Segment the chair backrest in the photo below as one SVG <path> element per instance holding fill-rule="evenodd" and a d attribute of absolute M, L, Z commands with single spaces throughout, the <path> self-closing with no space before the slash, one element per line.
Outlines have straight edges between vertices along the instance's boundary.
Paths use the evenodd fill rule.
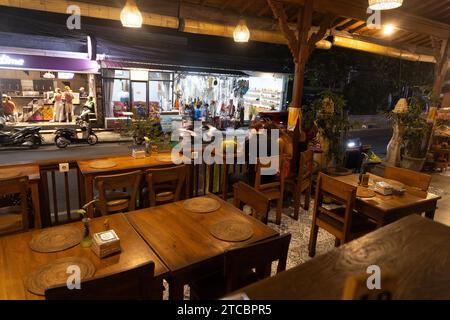
<path fill-rule="evenodd" d="M 256 213 L 261 215 L 263 222 L 267 224 L 269 208 L 270 208 L 270 201 L 268 197 L 263 193 L 248 185 L 243 182 L 238 182 L 233 185 L 234 191 L 234 204 L 237 208 L 242 209 L 243 204 L 250 206 L 253 210 L 252 214 L 255 218 Z"/>
<path fill-rule="evenodd" d="M 179 201 L 181 198 L 181 192 L 186 181 L 187 169 L 186 165 L 179 165 L 179 166 L 164 168 L 154 168 L 146 170 L 146 175 L 149 197 L 149 202 L 151 207 L 155 206 L 159 203 L 163 203 L 173 201 Z"/>
<path fill-rule="evenodd" d="M 356 197 L 357 188 L 346 183 L 342 182 L 322 173 L 320 173 L 318 178 L 314 211 L 314 215 L 320 219 L 319 213 L 339 222 L 343 225 L 342 229 L 338 231 L 344 234 L 349 234 L 351 223 L 354 205 Z M 339 215 L 323 206 L 323 199 L 325 196 L 330 197 L 341 205 L 342 205 L 344 212 L 343 216 Z"/>
<path fill-rule="evenodd" d="M 399 181 L 407 186 L 417 188 L 423 191 L 427 192 L 431 182 L 431 175 L 426 174 L 419 172 L 397 167 L 386 167 L 384 173 L 384 178 Z"/>
<path fill-rule="evenodd" d="M 138 300 L 150 299 L 152 290 L 154 287 L 153 283 L 154 277 L 154 269 L 155 267 L 153 262 L 149 262 L 132 269 L 118 273 L 95 277 L 81 281 L 81 289 L 76 289 L 70 290 L 66 284 L 50 287 L 45 290 L 45 299 L 50 300 Z"/>
<path fill-rule="evenodd" d="M 308 150 L 301 153 L 300 161 L 299 166 L 297 180 L 299 184 L 304 181 L 308 180 L 312 181 L 313 171 L 313 158 L 314 154 L 312 150 Z"/>
<path fill-rule="evenodd" d="M 99 199 L 98 207 L 100 208 L 102 215 L 106 215 L 109 213 L 107 203 L 108 202 L 107 195 L 107 191 L 127 189 L 130 189 L 130 194 L 128 206 L 128 210 L 131 211 L 135 210 L 137 197 L 140 187 L 141 175 L 141 171 L 135 171 L 127 173 L 113 175 L 99 176 L 95 177 L 94 182 L 97 189 L 99 193 Z"/>
<path fill-rule="evenodd" d="M 22 226 L 24 231 L 28 230 L 29 226 L 28 215 L 29 211 L 28 204 L 27 190 L 28 191 L 29 180 L 27 176 L 22 176 L 24 177 L 19 177 L 10 179 L 0 180 L 0 197 L 4 198 L 2 197 L 13 195 L 19 195 L 20 199 L 20 212 L 22 216 Z"/>
<path fill-rule="evenodd" d="M 284 161 L 283 157 L 277 156 L 271 156 L 273 157 L 259 158 L 257 160 L 256 168 L 255 185 L 255 189 L 259 190 L 280 187 L 284 187 L 284 180 L 283 169 L 282 171 Z M 278 161 L 278 168 L 275 168 L 279 173 L 280 178 L 279 181 L 268 183 L 262 184 L 261 178 L 263 175 L 263 170 L 272 170 L 277 164 Z"/>
<path fill-rule="evenodd" d="M 238 289 L 242 283 L 241 279 L 246 277 L 251 269 L 255 268 L 258 277 L 257 281 L 268 277 L 271 275 L 271 266 L 273 261 L 278 261 L 277 273 L 284 271 L 286 268 L 286 264 L 289 246 L 292 234 L 288 233 L 283 235 L 240 248 L 233 249 L 226 251 L 224 256 L 225 262 L 225 276 L 227 280 L 227 294 Z"/>

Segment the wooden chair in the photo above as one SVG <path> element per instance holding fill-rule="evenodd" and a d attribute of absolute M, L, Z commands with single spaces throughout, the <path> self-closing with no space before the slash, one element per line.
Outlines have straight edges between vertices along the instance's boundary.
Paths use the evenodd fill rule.
<path fill-rule="evenodd" d="M 336 246 L 368 233 L 376 228 L 376 224 L 363 215 L 358 213 L 353 210 L 356 197 L 357 188 L 335 179 L 320 172 L 317 183 L 315 203 L 312 222 L 309 246 L 309 256 L 312 257 L 315 255 L 316 245 L 319 228 L 323 228 L 336 237 Z M 326 195 L 342 205 L 333 209 L 328 209 L 323 206 L 323 199 Z"/>
<path fill-rule="evenodd" d="M 277 273 L 284 271 L 286 266 L 288 251 L 291 238 L 291 234 L 288 233 L 277 237 L 246 246 L 241 248 L 237 248 L 226 251 L 224 255 L 224 273 L 208 277 L 190 285 L 192 299 L 215 299 L 223 297 L 227 294 L 237 290 L 255 282 L 271 276 L 271 266 L 274 261 L 278 261 L 277 269 Z"/>
<path fill-rule="evenodd" d="M 242 210 L 243 204 L 250 206 L 252 209 L 252 216 L 258 219 L 267 224 L 268 220 L 268 215 L 270 207 L 270 201 L 268 197 L 263 193 L 242 182 L 238 182 L 233 185 L 234 191 L 234 206 Z"/>
<path fill-rule="evenodd" d="M 20 206 L 7 206 L 0 208 L 0 236 L 21 231 L 27 231 L 29 228 L 29 222 L 28 215 L 29 213 L 27 193 L 28 189 L 28 177 L 20 177 L 6 180 L 0 180 L 0 197 L 19 195 L 20 199 Z"/>
<path fill-rule="evenodd" d="M 81 289 L 76 289 L 70 290 L 66 284 L 50 287 L 45 290 L 45 298 L 48 300 L 138 300 L 151 299 L 152 293 L 156 287 L 153 283 L 154 281 L 154 263 L 150 262 L 129 270 L 123 272 L 95 277 L 81 281 Z"/>
<path fill-rule="evenodd" d="M 114 175 L 100 176 L 95 177 L 94 182 L 99 194 L 98 201 L 95 205 L 102 215 L 107 215 L 116 212 L 121 212 L 125 210 L 131 211 L 135 210 L 137 197 L 139 191 L 142 172 L 138 171 Z M 121 192 L 116 190 L 126 190 Z M 130 193 L 128 193 L 128 189 L 130 189 Z"/>
<path fill-rule="evenodd" d="M 281 168 L 283 168 L 283 159 L 280 157 L 278 157 L 279 161 L 279 172 L 280 172 L 278 181 L 262 184 L 261 178 L 262 176 L 262 171 L 271 167 L 273 161 L 270 161 L 276 157 L 270 157 L 263 163 L 258 159 L 256 167 L 255 185 L 255 189 L 261 192 L 267 196 L 270 201 L 277 201 L 276 218 L 276 224 L 280 225 L 282 213 L 283 201 L 285 180 Z"/>
<path fill-rule="evenodd" d="M 427 192 L 429 188 L 431 181 L 432 176 L 419 172 L 402 168 L 394 167 L 386 167 L 384 173 L 384 178 L 399 181 L 407 186 L 418 189 L 422 191 Z"/>
<path fill-rule="evenodd" d="M 308 211 L 310 202 L 312 185 L 313 171 L 313 158 L 314 154 L 312 150 L 306 151 L 301 153 L 299 166 L 298 173 L 296 177 L 290 177 L 285 180 L 285 190 L 293 195 L 294 203 L 294 218 L 298 221 L 299 213 L 301 196 L 304 192 L 305 196 L 305 201 L 303 206 L 304 210 Z"/>
<path fill-rule="evenodd" d="M 181 165 L 173 167 L 150 169 L 146 171 L 146 177 L 148 189 L 148 198 L 150 207 L 156 206 L 156 205 L 169 202 L 175 202 L 180 200 L 182 195 L 181 194 L 182 189 L 186 182 L 187 169 L 186 165 Z"/>

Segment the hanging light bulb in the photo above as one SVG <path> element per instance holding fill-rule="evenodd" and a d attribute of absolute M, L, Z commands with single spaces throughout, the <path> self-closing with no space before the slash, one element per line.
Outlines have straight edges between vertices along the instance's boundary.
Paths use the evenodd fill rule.
<path fill-rule="evenodd" d="M 250 38 L 250 32 L 246 24 L 245 20 L 241 19 L 235 29 L 233 35 L 235 43 L 236 42 L 248 42 Z"/>
<path fill-rule="evenodd" d="M 143 19 L 142 15 L 139 9 L 136 4 L 135 0 L 127 0 L 124 8 L 122 9 L 120 18 L 123 26 L 125 27 L 134 28 L 140 28 L 142 27 Z"/>
<path fill-rule="evenodd" d="M 398 8 L 402 6 L 403 2 L 403 0 L 369 0 L 369 8 L 372 10 L 386 10 Z"/>

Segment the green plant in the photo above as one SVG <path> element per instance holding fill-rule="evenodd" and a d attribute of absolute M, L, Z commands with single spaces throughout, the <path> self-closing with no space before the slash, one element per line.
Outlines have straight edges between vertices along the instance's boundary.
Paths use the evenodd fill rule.
<path fill-rule="evenodd" d="M 143 118 L 137 119 L 125 124 L 122 128 L 121 135 L 127 137 L 132 137 L 136 145 L 141 145 L 145 142 L 146 138 L 150 140 L 154 143 L 160 143 L 163 139 L 163 134 L 161 128 L 160 120 L 155 117 L 151 117 L 147 118 Z"/>
<path fill-rule="evenodd" d="M 347 112 L 345 109 L 346 103 L 342 96 L 333 92 L 330 90 L 326 90 L 320 94 L 319 98 L 314 101 L 312 105 L 316 115 L 316 124 L 322 137 L 329 141 L 329 152 L 326 154 L 328 161 L 333 160 L 337 166 L 343 165 L 345 150 L 344 140 L 345 140 L 352 126 L 348 118 Z"/>
<path fill-rule="evenodd" d="M 415 158 L 422 158 L 426 156 L 427 148 L 426 140 L 431 129 L 431 125 L 426 120 L 425 114 L 423 113 L 424 107 L 424 102 L 415 97 L 408 98 L 408 108 L 406 112 L 400 113 L 389 112 L 387 115 L 388 118 L 399 125 L 402 129 L 402 138 L 403 154 Z"/>

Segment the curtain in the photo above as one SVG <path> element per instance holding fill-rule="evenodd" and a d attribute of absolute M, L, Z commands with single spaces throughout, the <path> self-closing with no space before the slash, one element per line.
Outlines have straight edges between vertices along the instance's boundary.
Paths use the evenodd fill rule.
<path fill-rule="evenodd" d="M 103 78 L 104 85 L 105 107 L 105 117 L 108 118 L 113 117 L 113 100 L 112 102 L 113 97 L 114 79 Z"/>

